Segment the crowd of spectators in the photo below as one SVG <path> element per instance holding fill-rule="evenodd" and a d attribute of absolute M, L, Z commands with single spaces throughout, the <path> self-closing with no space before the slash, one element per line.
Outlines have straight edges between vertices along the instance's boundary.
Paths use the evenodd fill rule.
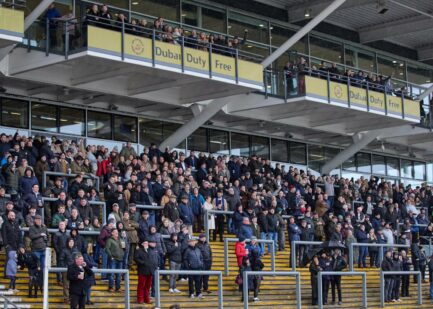
<path fill-rule="evenodd" d="M 210 270 L 212 266 L 212 251 L 203 232 L 206 219 L 214 240 L 222 240 L 226 232 L 237 234 L 241 243 L 246 239 L 252 240 L 249 245 L 236 251 L 240 271 L 262 268 L 260 258 L 271 250 L 256 243 L 255 239 L 273 239 L 276 250 L 284 250 L 287 241 L 299 240 L 336 241 L 347 246 L 352 242 L 371 243 L 406 244 L 410 246 L 413 268 L 425 271 L 425 259 L 418 245 L 425 244 L 423 237 L 432 237 L 433 226 L 430 222 L 433 208 L 432 188 L 425 184 L 415 188 L 392 183 L 376 177 L 353 179 L 326 176 L 318 178 L 309 172 L 292 166 L 287 167 L 253 155 L 249 158 L 222 155 L 218 156 L 165 150 L 161 152 L 154 143 L 138 154 L 131 143 L 127 143 L 119 150 L 116 146 L 110 150 L 102 145 L 85 145 L 84 140 L 71 140 L 40 136 L 29 137 L 21 136 L 17 132 L 14 136 L 0 135 L 0 213 L 2 221 L 2 242 L 10 262 L 14 261 L 14 254 L 27 254 L 39 269 L 43 268 L 46 247 L 50 245 L 54 249 L 57 266 L 67 267 L 75 262 L 74 256 L 82 256 L 86 265 L 113 269 L 130 268 L 134 262 L 138 265 L 139 281 L 137 299 L 138 303 L 151 301 L 154 273 L 157 268 Z M 189 276 L 189 296 L 202 299 L 202 290 L 209 292 L 207 276 Z M 370 267 L 378 267 L 377 251 L 362 246 L 357 254 L 359 267 L 366 267 L 366 257 L 370 255 Z M 121 291 L 121 276 L 108 274 L 103 280 L 108 280 L 108 290 L 112 292 Z M 56 278 L 65 291 L 65 302 L 69 301 L 67 292 L 69 275 L 65 273 Z M 233 215 L 213 214 L 204 219 L 204 209 L 233 211 Z M 42 182 L 45 171 L 64 173 L 64 177 L 48 176 L 46 185 Z M 99 206 L 88 202 L 104 201 L 108 218 L 103 218 Z M 95 279 L 89 271 L 87 301 L 91 303 L 90 288 Z M 261 281 L 259 277 L 251 284 L 256 299 Z M 169 279 L 171 293 L 178 293 L 175 276 Z M 301 262 L 310 248 L 301 246 L 297 259 Z M 142 210 L 139 205 L 157 205 L 162 207 Z M 80 231 L 96 231 L 95 235 L 80 235 Z M 59 229 L 53 236 L 48 232 L 47 227 Z M 30 227 L 22 238 L 21 227 Z M 99 178 L 101 185 L 97 188 L 94 178 Z M 42 197 L 52 197 L 49 203 Z M 198 241 L 192 234 L 200 235 Z"/>

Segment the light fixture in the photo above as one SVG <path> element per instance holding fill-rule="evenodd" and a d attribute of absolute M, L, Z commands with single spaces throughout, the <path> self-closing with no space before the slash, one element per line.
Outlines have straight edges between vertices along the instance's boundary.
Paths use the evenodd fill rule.
<path fill-rule="evenodd" d="M 263 24 L 259 24 L 259 27 L 264 27 L 264 25 Z"/>
<path fill-rule="evenodd" d="M 306 8 L 304 12 L 304 17 L 306 18 L 310 18 L 311 16 L 311 9 L 307 8 Z"/>
<path fill-rule="evenodd" d="M 392 63 L 395 64 L 398 62 L 395 60 L 393 60 Z"/>
<path fill-rule="evenodd" d="M 137 1 L 135 1 L 130 4 L 134 5 L 138 5 L 140 3 Z"/>

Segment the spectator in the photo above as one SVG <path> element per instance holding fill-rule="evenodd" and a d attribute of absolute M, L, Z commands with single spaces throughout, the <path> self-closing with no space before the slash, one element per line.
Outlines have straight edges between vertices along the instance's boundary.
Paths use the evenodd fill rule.
<path fill-rule="evenodd" d="M 42 218 L 40 215 L 36 215 L 34 225 L 29 228 L 29 236 L 31 240 L 31 245 L 32 251 L 39 260 L 42 270 L 45 266 L 45 250 L 47 246 L 48 238 L 47 230 L 46 226 L 42 224 Z"/>
<path fill-rule="evenodd" d="M 216 228 L 214 231 L 213 236 L 213 240 L 216 241 L 216 235 L 219 234 L 219 239 L 221 243 L 223 240 L 225 216 L 224 214 L 217 214 L 215 219 L 216 223 Z M 213 202 L 213 208 L 216 210 L 223 211 L 227 211 L 227 202 L 223 197 L 223 193 L 222 189 L 217 191 L 217 195 L 214 199 Z"/>
<path fill-rule="evenodd" d="M 196 247 L 196 240 L 192 238 L 188 240 L 188 247 L 185 251 L 183 255 L 183 262 L 186 270 L 203 270 L 204 263 L 203 262 L 203 257 L 200 249 Z M 189 292 L 190 298 L 197 298 L 201 299 L 204 297 L 201 293 L 202 275 L 188 275 L 189 288 Z M 195 296 L 194 293 L 194 288 L 195 290 Z"/>
<path fill-rule="evenodd" d="M 59 224 L 58 230 L 54 235 L 52 240 L 52 244 L 54 248 L 54 251 L 56 254 L 57 267 L 61 267 L 61 263 L 60 258 L 62 254 L 63 250 L 65 250 L 67 246 L 67 241 L 69 237 L 69 236 L 66 230 L 66 222 L 62 221 Z M 62 279 L 62 275 L 60 273 L 56 273 L 57 281 L 58 285 L 64 285 L 65 276 L 63 276 L 63 281 L 60 279 Z"/>
<path fill-rule="evenodd" d="M 204 234 L 200 234 L 199 236 L 199 240 L 196 246 L 201 252 L 201 253 L 203 260 L 203 270 L 207 271 L 211 270 L 212 266 L 212 250 L 209 244 L 206 240 L 206 235 Z M 203 275 L 202 278 L 202 285 L 203 291 L 210 295 L 211 291 L 209 289 L 208 280 L 209 282 L 209 275 Z"/>
<path fill-rule="evenodd" d="M 246 247 L 246 239 L 244 238 L 239 238 L 239 239 L 236 243 L 235 248 L 235 252 L 237 260 L 237 263 L 239 268 L 242 266 L 243 258 L 248 256 L 249 254 L 248 248 L 247 250 Z"/>
<path fill-rule="evenodd" d="M 385 281 L 384 300 L 387 304 L 388 303 L 392 301 L 393 294 L 394 279 L 392 275 L 385 275 Z M 384 259 L 382 262 L 381 267 L 382 271 L 386 272 L 387 271 L 391 271 L 393 266 L 392 255 L 392 251 L 388 250 L 390 251 L 386 251 L 386 254 Z"/>
<path fill-rule="evenodd" d="M 360 246 L 359 249 L 358 267 L 361 268 L 366 268 L 366 258 L 368 254 L 368 247 L 366 246 Z M 368 243 L 368 236 L 366 232 L 365 231 L 365 225 L 361 224 L 356 232 L 356 236 L 358 244 L 359 243 Z"/>
<path fill-rule="evenodd" d="M 207 226 L 209 230 L 215 230 L 215 215 L 213 214 L 208 214 L 208 218 L 207 219 L 208 221 Z M 205 199 L 205 201 L 202 206 L 203 210 L 212 210 L 213 208 L 213 206 L 211 202 L 212 199 L 211 196 L 206 196 Z"/>
<path fill-rule="evenodd" d="M 335 249 L 332 256 L 332 262 L 331 260 L 332 267 L 332 271 L 342 271 L 345 267 L 346 269 L 347 264 L 345 260 L 341 255 L 341 251 L 339 249 Z M 335 293 L 335 289 L 337 289 L 338 295 L 338 305 L 342 305 L 341 281 L 341 276 L 331 276 L 332 301 L 332 305 L 335 305 L 335 301 L 336 297 Z"/>
<path fill-rule="evenodd" d="M 169 260 L 170 270 L 180 270 L 182 261 L 182 257 L 181 246 L 178 241 L 178 236 L 176 233 L 172 233 L 170 237 L 170 240 L 166 243 L 167 251 L 167 256 Z M 170 275 L 169 284 L 169 292 L 172 293 L 180 293 L 180 292 L 176 287 L 176 283 L 177 275 Z"/>
<path fill-rule="evenodd" d="M 242 224 L 238 230 L 237 236 L 240 238 L 251 239 L 252 235 L 253 237 L 253 232 L 251 226 L 250 227 L 250 222 L 248 217 L 243 217 L 243 221 Z M 242 207 L 241 205 L 240 207 Z"/>
<path fill-rule="evenodd" d="M 149 242 L 146 240 L 141 243 L 140 248 L 136 251 L 134 259 L 137 264 L 138 276 L 139 282 L 137 286 L 137 303 L 140 304 L 144 303 L 148 304 L 151 303 L 150 298 L 150 291 L 152 287 L 153 277 L 155 272 L 158 267 L 158 256 L 156 251 L 149 247 Z"/>
<path fill-rule="evenodd" d="M 433 256 L 432 254 L 429 258 L 428 264 L 429 272 L 429 299 L 432 300 L 433 300 Z M 406 294 L 402 296 L 411 296 L 408 294 Z M 408 280 L 410 281 L 409 278 Z"/>
<path fill-rule="evenodd" d="M 85 308 L 85 304 L 86 300 L 85 294 L 87 289 L 86 284 L 86 278 L 93 275 L 93 272 L 85 262 L 83 256 L 80 254 L 76 254 L 74 259 L 74 263 L 68 266 L 67 275 L 69 282 L 69 292 L 70 298 L 71 308 Z"/>
<path fill-rule="evenodd" d="M 194 217 L 189 201 L 189 196 L 185 194 L 183 194 L 181 198 L 181 204 L 179 205 L 180 217 L 181 218 L 185 226 L 186 225 L 189 231 L 189 235 L 193 233 L 193 223 Z"/>
<path fill-rule="evenodd" d="M 312 305 L 315 306 L 318 304 L 318 283 L 317 285 L 318 279 L 318 275 L 321 270 L 322 272 L 322 269 L 319 262 L 319 258 L 317 255 L 313 257 L 313 261 L 310 264 L 309 268 L 310 274 L 310 278 L 312 294 Z"/>
<path fill-rule="evenodd" d="M 105 251 L 107 255 L 109 263 L 109 269 L 122 269 L 122 263 L 124 255 L 124 250 L 121 245 L 119 235 L 118 229 L 113 229 L 111 232 L 111 236 L 106 242 L 105 247 Z M 124 292 L 121 289 L 120 274 L 116 273 L 116 274 L 111 273 L 108 274 L 109 284 L 108 291 L 113 292 L 114 281 L 112 277 L 115 277 L 115 292 Z"/>
<path fill-rule="evenodd" d="M 128 259 L 128 265 L 127 265 L 129 269 L 132 267 L 132 263 L 135 255 L 135 250 L 139 242 L 138 234 L 137 231 L 139 227 L 139 223 L 135 221 L 130 219 L 130 215 L 128 211 L 126 210 L 123 214 L 123 218 L 122 220 L 123 226 L 128 236 L 129 249 L 128 250 L 129 254 Z"/>
<path fill-rule="evenodd" d="M 59 263 L 59 267 L 63 267 L 66 268 L 73 264 L 74 262 L 74 256 L 75 256 L 80 252 L 76 249 L 74 241 L 72 238 L 68 238 L 66 242 L 66 245 L 61 252 L 58 258 L 59 260 L 58 265 Z M 69 282 L 67 276 L 67 272 L 63 272 L 62 275 L 63 280 L 62 281 L 63 291 L 64 303 L 67 304 L 70 302 L 69 289 Z"/>

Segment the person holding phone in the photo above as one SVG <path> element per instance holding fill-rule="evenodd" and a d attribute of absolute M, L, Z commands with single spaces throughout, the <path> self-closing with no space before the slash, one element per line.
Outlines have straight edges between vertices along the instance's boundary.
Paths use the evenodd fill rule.
<path fill-rule="evenodd" d="M 84 309 L 86 300 L 87 282 L 85 279 L 88 277 L 93 276 L 93 272 L 90 268 L 84 261 L 84 259 L 81 253 L 77 253 L 74 257 L 74 263 L 70 264 L 67 271 L 67 277 L 69 281 L 70 307 L 72 309 L 78 308 L 80 309 Z"/>

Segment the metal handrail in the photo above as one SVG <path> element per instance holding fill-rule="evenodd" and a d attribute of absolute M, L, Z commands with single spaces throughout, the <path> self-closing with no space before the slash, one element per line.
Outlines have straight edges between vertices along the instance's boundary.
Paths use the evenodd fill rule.
<path fill-rule="evenodd" d="M 387 244 L 367 243 L 351 243 L 349 246 L 349 270 L 353 272 L 354 266 L 354 247 L 378 247 L 379 249 L 379 263 L 382 262 L 383 258 L 383 248 L 409 248 L 409 245 L 397 244 Z"/>
<path fill-rule="evenodd" d="M 1 297 L 4 301 L 4 309 L 8 309 L 10 304 L 13 308 L 20 309 L 20 307 L 19 307 L 5 296 L 5 295 L 0 294 L 0 299 Z"/>
<path fill-rule="evenodd" d="M 51 248 L 46 248 L 45 253 L 44 277 L 43 288 L 43 309 L 49 309 L 49 273 L 59 273 L 66 272 L 68 268 L 55 267 L 51 267 Z M 104 269 L 92 268 L 93 273 L 120 274 L 124 274 L 125 276 L 125 309 L 130 309 L 130 290 L 129 285 L 130 281 L 129 278 L 130 276 L 129 269 Z"/>
<path fill-rule="evenodd" d="M 295 271 L 296 272 L 274 271 L 243 271 L 243 289 L 244 309 L 248 309 L 248 284 L 249 276 L 257 275 L 262 276 L 294 276 L 296 280 L 296 291 L 295 289 L 296 297 L 296 309 L 302 309 L 301 298 L 301 282 L 300 273 Z"/>
<path fill-rule="evenodd" d="M 160 298 L 160 275 L 201 275 L 218 276 L 218 308 L 223 308 L 223 286 L 222 271 L 214 271 L 192 270 L 161 270 L 157 269 L 155 273 L 155 303 L 156 307 L 161 307 Z"/>
<path fill-rule="evenodd" d="M 325 275 L 332 276 L 362 276 L 362 308 L 367 308 L 367 291 L 366 272 L 356 272 L 350 271 L 346 272 L 340 271 L 320 271 L 318 274 L 318 303 L 319 309 L 323 309 L 323 292 L 322 288 L 323 284 L 323 277 L 321 277 Z"/>
<path fill-rule="evenodd" d="M 419 271 L 381 271 L 380 274 L 380 306 L 384 308 L 384 303 L 385 294 L 384 296 L 385 291 L 384 286 L 385 276 L 392 275 L 416 275 L 417 277 L 418 296 L 417 294 L 418 301 L 418 305 L 422 305 L 422 295 L 421 276 L 421 272 Z"/>
<path fill-rule="evenodd" d="M 44 171 L 42 177 L 42 188 L 44 189 L 46 188 L 46 184 L 47 176 L 58 176 L 62 177 L 73 178 L 77 176 L 79 174 L 65 173 L 49 171 Z M 83 178 L 91 179 L 95 180 L 95 186 L 98 190 L 100 187 L 100 182 L 99 177 L 96 176 L 91 174 L 83 174 Z"/>
<path fill-rule="evenodd" d="M 291 253 L 292 271 L 296 271 L 297 265 L 297 261 L 296 250 L 297 252 L 296 246 L 301 245 L 311 245 L 315 246 L 323 244 L 323 242 L 317 241 L 292 241 L 291 244 Z"/>
<path fill-rule="evenodd" d="M 229 275 L 229 260 L 228 243 L 231 242 L 237 242 L 240 240 L 237 238 L 225 238 L 224 241 L 224 269 L 225 267 L 224 275 L 227 276 Z M 271 244 L 271 270 L 275 272 L 275 244 L 273 240 L 269 240 L 257 239 L 258 240 L 254 240 L 258 243 L 266 243 Z M 252 241 L 250 239 L 246 239 L 247 243 Z"/>

